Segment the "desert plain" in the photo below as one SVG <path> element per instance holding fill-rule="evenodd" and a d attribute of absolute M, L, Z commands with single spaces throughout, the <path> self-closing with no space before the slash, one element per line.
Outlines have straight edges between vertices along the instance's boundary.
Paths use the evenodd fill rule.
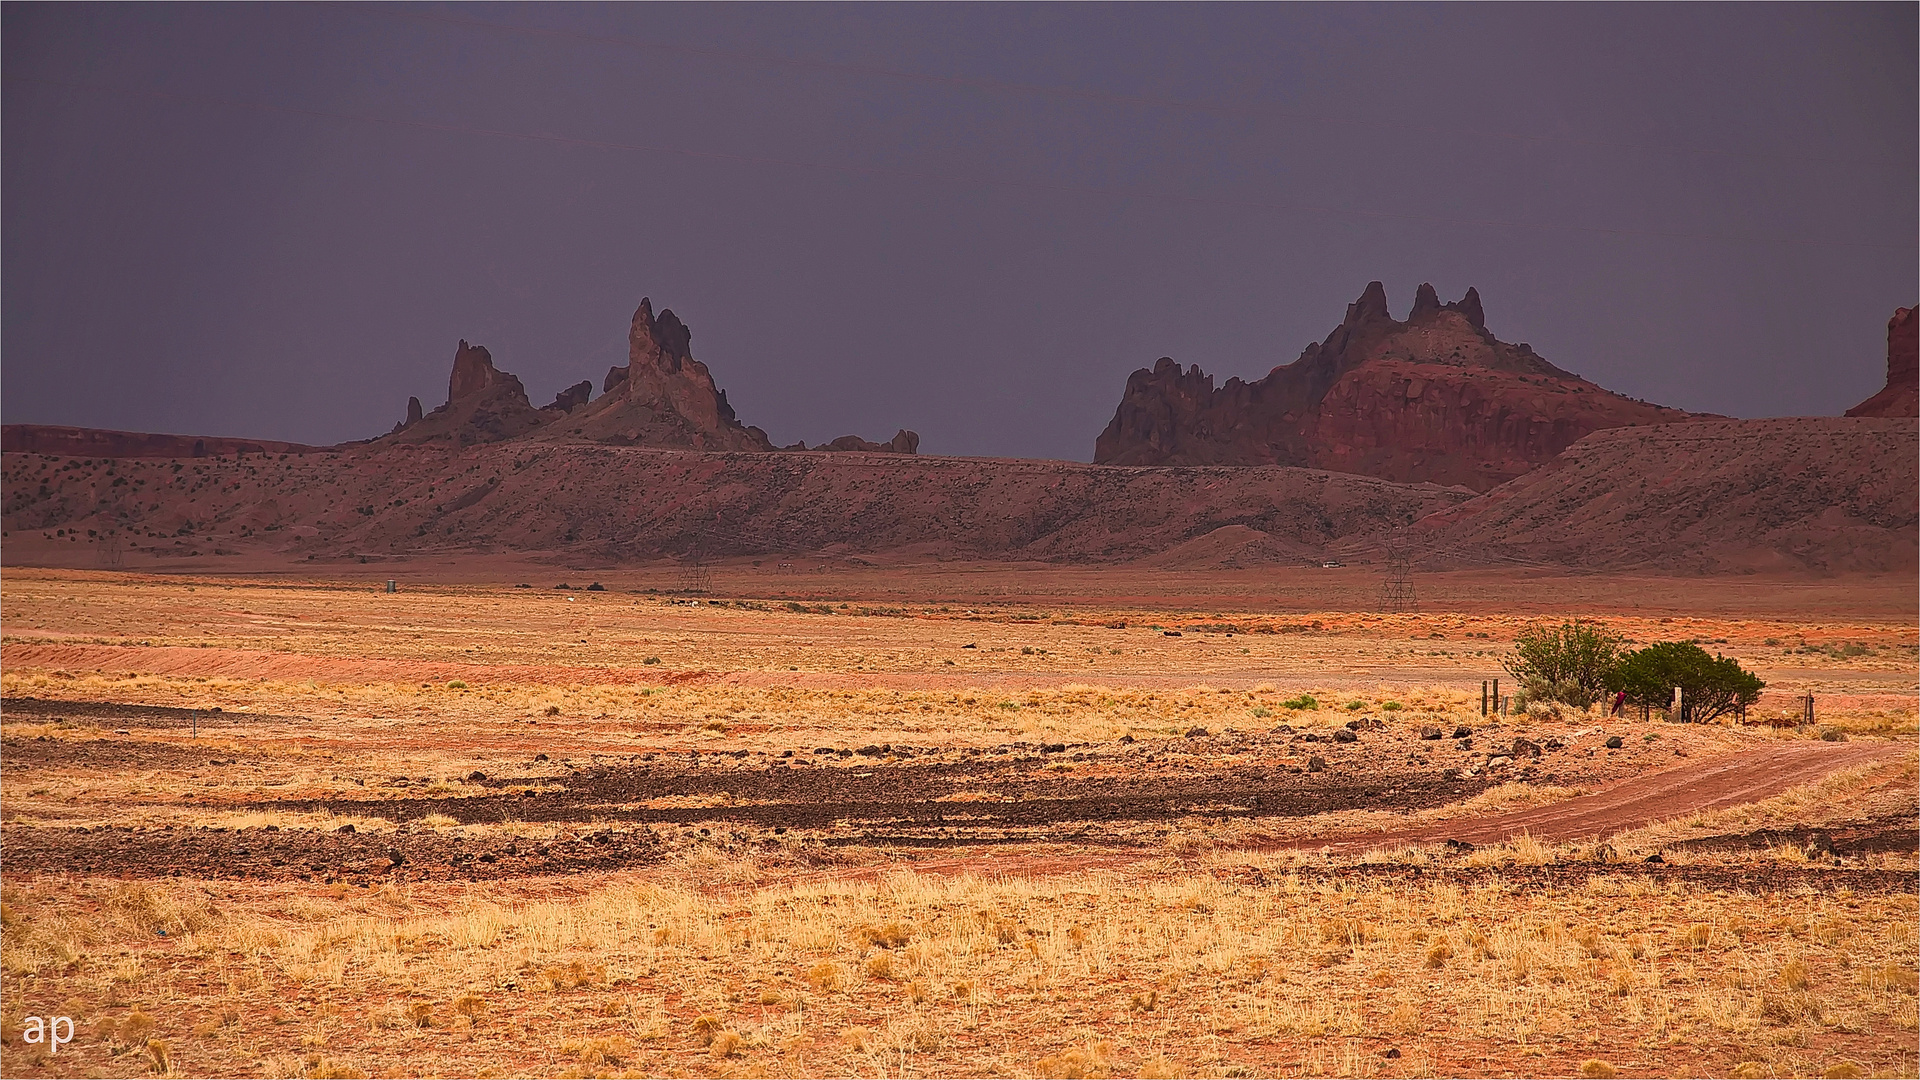
<path fill-rule="evenodd" d="M 304 567 L 8 568 L 0 640 L 0 852 L 5 858 L 0 1049 L 7 1075 L 544 1076 L 1912 1076 L 1916 1074 L 1916 637 L 1910 576 L 1668 578 L 1492 570 L 1416 575 L 1420 611 L 1379 613 L 1380 568 L 1145 569 L 767 559 L 593 568 L 505 557 Z M 1574 616 L 1602 621 L 1634 643 L 1688 639 L 1738 658 L 1769 684 L 1743 725 L 1543 707 L 1482 715 L 1482 687 L 1525 626 Z M 77 1038 L 53 1052 L 23 1036 L 30 1017 L 73 1016 Z"/>

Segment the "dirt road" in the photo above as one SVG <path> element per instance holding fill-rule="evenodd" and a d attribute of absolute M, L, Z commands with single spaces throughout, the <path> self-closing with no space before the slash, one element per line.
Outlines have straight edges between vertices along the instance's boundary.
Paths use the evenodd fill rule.
<path fill-rule="evenodd" d="M 1895 758 L 1906 749 L 1890 742 L 1836 744 L 1809 742 L 1766 747 L 1670 769 L 1626 781 L 1599 793 L 1541 807 L 1415 829 L 1317 840 L 1297 846 L 1342 853 L 1406 844 L 1427 844 L 1453 839 L 1476 844 L 1503 842 L 1524 833 L 1540 840 L 1558 842 L 1603 837 L 1651 823 L 1716 808 L 1758 801 L 1844 768 Z"/>

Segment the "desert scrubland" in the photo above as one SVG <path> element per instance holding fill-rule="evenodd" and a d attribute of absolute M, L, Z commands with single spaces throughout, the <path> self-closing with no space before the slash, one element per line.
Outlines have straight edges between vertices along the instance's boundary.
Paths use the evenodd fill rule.
<path fill-rule="evenodd" d="M 680 568 L 588 570 L 547 565 L 371 566 L 216 576 L 9 568 L 0 625 L 0 853 L 5 855 L 1 1053 L 8 1075 L 992 1075 L 996 1076 L 1915 1075 L 1916 629 L 1899 581 L 1422 575 L 1422 613 L 1369 614 L 1377 570 L 1239 572 L 717 564 L 697 594 Z M 1634 642 L 1689 639 L 1739 659 L 1769 683 L 1749 723 L 1687 725 L 1564 708 L 1483 717 L 1480 686 L 1530 621 L 1596 616 Z M 55 1053 L 26 1037 L 30 1017 L 73 1016 L 77 1037 Z M 1812 692 L 1817 724 L 1788 725 Z"/>

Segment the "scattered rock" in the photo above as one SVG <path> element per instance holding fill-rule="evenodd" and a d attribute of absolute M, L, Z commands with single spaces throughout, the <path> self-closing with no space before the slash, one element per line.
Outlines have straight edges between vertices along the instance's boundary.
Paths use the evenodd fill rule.
<path fill-rule="evenodd" d="M 1357 732 L 1362 731 L 1376 731 L 1385 729 L 1385 723 L 1374 717 L 1361 717 L 1347 722 L 1345 726 L 1349 730 Z"/>
<path fill-rule="evenodd" d="M 1464 739 L 1470 737 L 1473 733 L 1471 729 L 1464 725 L 1460 725 L 1452 732 L 1452 737 L 1456 739 Z"/>
<path fill-rule="evenodd" d="M 1621 749 L 1624 745 L 1623 737 L 1615 735 L 1607 738 L 1603 744 L 1606 749 Z"/>
<path fill-rule="evenodd" d="M 1504 755 L 1489 757 L 1487 764 L 1488 768 L 1500 768 L 1510 766 L 1513 760 L 1512 758 Z"/>
<path fill-rule="evenodd" d="M 1450 851 L 1457 853 L 1469 853 L 1477 849 L 1474 844 L 1456 839 L 1450 838 L 1444 842 L 1444 846 Z"/>
<path fill-rule="evenodd" d="M 468 781 L 477 783 L 486 781 L 487 777 L 485 773 L 481 771 L 475 770 L 468 775 Z"/>
<path fill-rule="evenodd" d="M 1316 755 L 1308 757 L 1307 772 L 1317 772 L 1324 771 L 1327 767 L 1326 758 Z"/>
<path fill-rule="evenodd" d="M 1437 728 L 1430 726 L 1423 726 L 1419 732 L 1419 738 L 1423 740 L 1432 741 L 1438 740 L 1443 737 L 1443 733 Z"/>
<path fill-rule="evenodd" d="M 1646 857 L 1644 862 L 1650 864 L 1664 864 L 1666 861 L 1660 853 L 1657 852 Z"/>
<path fill-rule="evenodd" d="M 1357 742 L 1358 736 L 1354 731 L 1344 728 L 1333 730 L 1332 737 L 1332 741 L 1339 743 L 1348 743 Z"/>
<path fill-rule="evenodd" d="M 1188 729 L 1185 733 L 1185 737 L 1190 738 L 1195 738 L 1206 737 L 1209 733 L 1207 729 L 1196 725 Z"/>
<path fill-rule="evenodd" d="M 1515 758 L 1525 758 L 1538 759 L 1543 755 L 1541 746 L 1523 737 L 1516 737 L 1513 741 L 1511 749 L 1511 756 Z"/>

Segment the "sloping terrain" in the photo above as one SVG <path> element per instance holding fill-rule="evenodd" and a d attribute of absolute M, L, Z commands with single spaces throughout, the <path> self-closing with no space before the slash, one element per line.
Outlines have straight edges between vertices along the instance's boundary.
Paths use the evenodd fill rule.
<path fill-rule="evenodd" d="M 1415 557 L 1437 564 L 1553 563 L 1598 569 L 1642 568 L 1686 572 L 1797 571 L 1912 571 L 1920 532 L 1920 429 L 1913 419 L 1809 418 L 1698 422 L 1591 434 L 1546 467 L 1463 504 L 1424 518 L 1414 531 Z"/>
<path fill-rule="evenodd" d="M 0 451 L 10 454 L 27 453 L 80 457 L 150 458 L 196 458 L 247 453 L 317 453 L 323 448 L 272 440 L 134 432 L 54 425 L 10 424 L 0 428 Z"/>
<path fill-rule="evenodd" d="M 6 455 L 0 519 L 7 530 L 71 536 L 118 531 L 132 548 L 155 554 L 269 549 L 295 558 L 458 551 L 572 551 L 619 559 L 704 555 L 907 552 L 930 557 L 1120 561 L 1158 552 L 1226 526 L 1246 526 L 1275 539 L 1260 548 L 1267 556 L 1292 549 L 1308 559 L 1329 541 L 1452 506 L 1466 494 L 1429 485 L 1401 485 L 1364 477 L 1288 468 L 1128 469 L 1059 462 L 930 458 L 903 454 L 723 454 L 509 441 L 461 448 L 443 445 L 366 446 L 321 455 L 224 458 L 175 463 Z"/>
<path fill-rule="evenodd" d="M 1295 465 L 1372 475 L 1404 482 L 1432 482 L 1486 490 L 1538 466 L 1593 430 L 1687 420 L 1692 414 L 1626 398 L 1553 366 L 1526 345 L 1500 342 L 1486 328 L 1479 295 L 1471 288 L 1461 301 L 1442 305 L 1430 285 L 1423 285 L 1405 322 L 1391 318 L 1382 284 L 1373 281 L 1325 341 L 1309 345 L 1298 359 L 1251 383 L 1234 378 L 1218 389 L 1197 365 L 1185 370 L 1169 357 L 1132 374 L 1114 418 L 1096 442 L 1097 463 L 1152 465 Z"/>

